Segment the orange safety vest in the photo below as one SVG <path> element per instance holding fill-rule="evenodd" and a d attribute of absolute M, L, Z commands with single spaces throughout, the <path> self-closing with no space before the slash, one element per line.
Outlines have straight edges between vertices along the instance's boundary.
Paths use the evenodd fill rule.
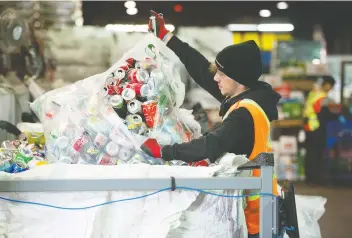
<path fill-rule="evenodd" d="M 265 113 L 261 107 L 254 101 L 249 99 L 243 99 L 232 105 L 225 115 L 223 121 L 233 111 L 238 109 L 242 107 L 247 109 L 250 113 L 253 119 L 254 125 L 254 145 L 251 153 L 248 160 L 253 160 L 257 155 L 263 152 L 272 152 L 272 149 L 270 137 L 270 123 Z M 259 222 L 260 218 L 260 196 L 258 195 L 246 197 L 246 201 L 247 205 L 245 211 L 246 222 L 249 234 L 256 234 L 260 232 L 260 226 Z M 273 194 L 278 196 L 278 192 L 276 175 L 274 173 L 273 178 Z M 254 177 L 260 177 L 260 169 L 256 169 L 252 171 Z M 250 194 L 258 193 L 258 191 L 253 192 L 253 190 L 246 190 L 245 193 Z"/>

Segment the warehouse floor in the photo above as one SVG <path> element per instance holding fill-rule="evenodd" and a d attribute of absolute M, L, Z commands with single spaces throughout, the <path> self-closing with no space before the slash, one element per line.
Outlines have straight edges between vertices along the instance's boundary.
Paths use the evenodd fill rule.
<path fill-rule="evenodd" d="M 322 217 L 319 222 L 322 235 L 322 238 L 342 238 L 351 237 L 351 235 L 349 234 L 352 227 L 352 207 L 351 203 L 352 195 L 352 187 L 335 186 L 337 187 L 317 186 L 311 186 L 301 183 L 295 184 L 296 190 L 296 194 L 303 195 L 308 195 L 321 196 L 327 198 L 327 202 L 325 207 L 326 211 Z"/>

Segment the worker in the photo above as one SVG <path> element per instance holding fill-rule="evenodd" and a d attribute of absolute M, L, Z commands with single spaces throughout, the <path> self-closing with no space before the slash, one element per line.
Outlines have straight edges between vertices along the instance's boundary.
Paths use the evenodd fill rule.
<path fill-rule="evenodd" d="M 181 160 L 187 162 L 197 162 L 204 163 L 204 158 L 214 162 L 226 153 L 233 153 L 239 155 L 246 155 L 251 160 L 261 153 L 270 151 L 270 121 L 278 119 L 277 104 L 280 98 L 279 94 L 273 91 L 272 87 L 268 84 L 259 80 L 262 73 L 261 53 L 255 41 L 248 41 L 238 44 L 228 46 L 218 53 L 214 64 L 209 62 L 206 58 L 193 48 L 181 40 L 166 29 L 164 20 L 161 14 L 151 11 L 156 19 L 156 34 L 180 59 L 193 79 L 221 103 L 220 112 L 223 122 L 201 137 L 186 143 L 160 146 L 156 140 L 152 138 L 146 140 L 140 148 L 154 158 L 161 158 L 166 161 L 175 160 Z M 247 205 L 245 209 L 246 222 L 250 238 L 259 237 L 259 196 L 250 196 L 246 198 Z M 273 182 L 273 193 L 277 195 L 277 184 L 275 176 Z M 254 170 L 252 176 L 260 176 L 260 170 Z M 152 24 L 149 20 L 149 30 L 152 30 Z"/>
<path fill-rule="evenodd" d="M 335 81 L 332 76 L 323 76 L 318 81 L 315 86 L 308 95 L 304 109 L 303 115 L 304 119 L 304 128 L 306 135 L 305 145 L 306 149 L 305 162 L 305 182 L 308 184 L 320 184 L 322 180 L 321 175 L 324 155 L 323 155 L 326 142 L 326 128 L 328 120 L 334 120 L 339 117 L 335 114 L 330 112 L 328 105 L 333 103 L 328 96 L 329 91 L 333 88 Z"/>

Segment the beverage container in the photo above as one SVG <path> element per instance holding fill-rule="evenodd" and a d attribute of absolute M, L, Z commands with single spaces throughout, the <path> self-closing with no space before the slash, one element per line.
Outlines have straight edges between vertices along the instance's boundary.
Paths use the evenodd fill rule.
<path fill-rule="evenodd" d="M 155 123 L 155 117 L 157 110 L 157 102 L 154 100 L 150 100 L 143 103 L 142 102 L 142 107 L 143 115 L 144 115 L 147 126 L 153 128 Z"/>

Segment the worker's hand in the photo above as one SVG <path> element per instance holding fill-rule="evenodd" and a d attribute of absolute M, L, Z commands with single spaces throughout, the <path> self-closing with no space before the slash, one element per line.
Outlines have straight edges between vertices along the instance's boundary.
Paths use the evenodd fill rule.
<path fill-rule="evenodd" d="M 157 140 L 153 138 L 149 138 L 142 144 L 141 149 L 147 154 L 152 157 L 157 158 L 161 158 L 161 151 L 162 147 L 158 144 Z"/>
<path fill-rule="evenodd" d="M 150 12 L 152 16 L 155 16 L 156 24 L 156 36 L 160 39 L 162 40 L 167 33 L 170 32 L 166 29 L 165 24 L 165 22 L 163 17 L 162 14 L 159 14 L 152 10 Z M 153 32 L 153 29 L 152 22 L 153 21 L 149 20 L 148 29 L 149 32 Z"/>

